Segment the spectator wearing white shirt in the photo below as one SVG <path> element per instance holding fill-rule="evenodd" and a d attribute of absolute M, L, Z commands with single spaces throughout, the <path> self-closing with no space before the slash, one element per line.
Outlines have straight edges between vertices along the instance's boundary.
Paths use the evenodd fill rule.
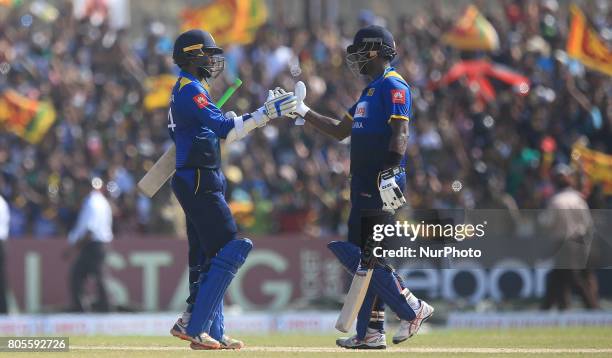
<path fill-rule="evenodd" d="M 546 293 L 542 305 L 542 309 L 550 309 L 556 306 L 561 310 L 569 309 L 572 290 L 576 289 L 587 309 L 599 309 L 598 294 L 598 284 L 596 276 L 593 270 L 588 268 L 587 261 L 589 256 L 592 240 L 593 220 L 587 203 L 575 188 L 575 173 L 572 168 L 564 164 L 558 164 L 553 170 L 553 179 L 558 190 L 551 198 L 547 210 L 551 237 L 562 243 L 555 259 L 555 268 L 548 274 Z"/>
<path fill-rule="evenodd" d="M 6 264 L 5 257 L 5 250 L 4 243 L 7 239 L 9 234 L 9 230 L 10 212 L 9 207 L 7 203 L 1 195 L 0 198 L 0 314 L 7 314 L 6 291 L 6 272 L 5 268 Z"/>
<path fill-rule="evenodd" d="M 75 226 L 68 236 L 68 241 L 70 245 L 70 252 L 78 249 L 79 253 L 71 268 L 70 275 L 71 311 L 81 312 L 86 311 L 81 296 L 86 279 L 91 275 L 94 279 L 98 295 L 96 304 L 93 308 L 98 311 L 106 312 L 110 309 L 104 281 L 104 262 L 106 254 L 105 244 L 109 243 L 113 240 L 112 223 L 112 210 L 109 202 L 102 192 L 103 182 L 100 178 L 95 178 L 90 182 L 93 189 L 85 199 Z"/>

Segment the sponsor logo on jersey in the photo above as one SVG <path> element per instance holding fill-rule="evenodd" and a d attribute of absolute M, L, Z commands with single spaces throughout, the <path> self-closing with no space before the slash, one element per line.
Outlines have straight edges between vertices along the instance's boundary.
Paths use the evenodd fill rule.
<path fill-rule="evenodd" d="M 375 88 L 370 88 L 369 90 L 368 88 L 367 96 L 373 96 L 375 91 Z"/>
<path fill-rule="evenodd" d="M 395 90 L 391 90 L 391 95 L 392 103 L 397 104 L 406 104 L 406 94 L 404 89 L 393 89 Z"/>
<path fill-rule="evenodd" d="M 367 117 L 367 107 L 368 103 L 366 102 L 359 102 L 355 110 L 355 113 L 354 118 L 363 118 Z"/>
<path fill-rule="evenodd" d="M 365 126 L 363 126 L 363 122 L 359 122 L 355 121 L 354 123 L 353 121 L 352 128 L 355 129 L 361 129 Z"/>
<path fill-rule="evenodd" d="M 199 109 L 201 109 L 207 106 L 208 105 L 208 101 L 206 97 L 203 93 L 200 93 L 193 97 L 194 102 L 195 102 Z"/>

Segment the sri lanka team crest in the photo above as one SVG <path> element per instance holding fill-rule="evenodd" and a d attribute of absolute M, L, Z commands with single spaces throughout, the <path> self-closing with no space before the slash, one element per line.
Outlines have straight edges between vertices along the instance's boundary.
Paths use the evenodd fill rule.
<path fill-rule="evenodd" d="M 201 109 L 207 106 L 208 105 L 208 101 L 206 97 L 203 93 L 200 93 L 193 97 L 194 102 L 195 102 L 199 109 Z"/>
<path fill-rule="evenodd" d="M 406 99 L 405 90 L 403 89 L 393 89 L 395 90 L 391 90 L 391 95 L 392 103 L 397 104 L 404 104 L 406 103 Z"/>

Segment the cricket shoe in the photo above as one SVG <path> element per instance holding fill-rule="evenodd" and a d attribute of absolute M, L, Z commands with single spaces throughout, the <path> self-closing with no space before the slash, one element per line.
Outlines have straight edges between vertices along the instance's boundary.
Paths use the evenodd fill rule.
<path fill-rule="evenodd" d="M 368 329 L 367 333 L 363 340 L 359 339 L 356 335 L 349 337 L 340 338 L 336 340 L 336 345 L 343 348 L 350 349 L 386 349 L 386 339 L 385 334 L 377 330 Z"/>
<path fill-rule="evenodd" d="M 211 350 L 218 349 L 222 346 L 218 341 L 209 336 L 207 333 L 203 333 L 197 336 L 190 336 L 187 332 L 187 325 L 183 322 L 182 318 L 179 318 L 172 328 L 170 334 L 178 338 L 191 342 L 190 347 L 193 349 L 198 349 L 202 350 L 204 349 Z"/>
<path fill-rule="evenodd" d="M 187 324 L 181 319 L 183 318 L 178 318 L 178 319 L 170 331 L 171 335 L 183 340 L 188 340 L 189 342 L 190 338 L 187 332 Z"/>
<path fill-rule="evenodd" d="M 223 335 L 221 339 L 219 340 L 220 346 L 221 344 L 220 349 L 225 349 L 236 350 L 240 349 L 244 347 L 244 343 L 241 341 L 230 337 L 226 335 Z"/>
<path fill-rule="evenodd" d="M 399 328 L 395 335 L 393 336 L 392 341 L 394 344 L 398 344 L 410 338 L 416 334 L 419 330 L 422 324 L 429 318 L 433 315 L 434 308 L 424 301 L 419 299 L 420 307 L 415 311 L 416 316 L 414 320 L 409 321 L 401 320 Z"/>

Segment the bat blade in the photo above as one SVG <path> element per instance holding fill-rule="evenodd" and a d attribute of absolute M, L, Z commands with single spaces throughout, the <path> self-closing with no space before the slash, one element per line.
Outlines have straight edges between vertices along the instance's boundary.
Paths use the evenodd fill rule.
<path fill-rule="evenodd" d="M 173 144 L 157 161 L 138 183 L 138 187 L 140 191 L 150 198 L 154 196 L 159 190 L 175 172 L 175 161 L 176 149 Z"/>
<path fill-rule="evenodd" d="M 339 316 L 336 323 L 335 328 L 342 332 L 349 332 L 357 316 L 367 292 L 373 271 L 372 269 L 368 269 L 364 274 L 356 273 L 353 278 L 350 288 Z"/>

